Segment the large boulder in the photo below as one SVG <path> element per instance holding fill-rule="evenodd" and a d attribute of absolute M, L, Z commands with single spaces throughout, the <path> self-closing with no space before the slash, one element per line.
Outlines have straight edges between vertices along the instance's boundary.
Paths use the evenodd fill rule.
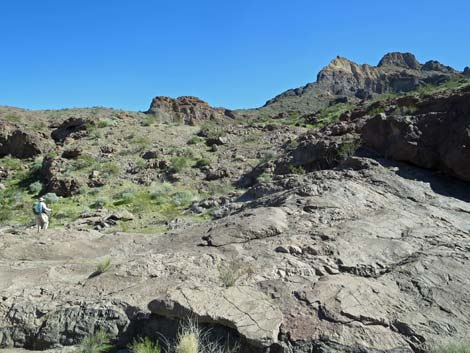
<path fill-rule="evenodd" d="M 367 121 L 362 130 L 362 137 L 364 144 L 385 156 L 395 160 L 409 162 L 421 167 L 446 171 L 466 181 L 470 181 L 470 92 L 464 92 L 443 97 L 434 97 L 419 104 L 417 112 L 412 115 L 392 115 L 388 116 L 381 114 Z"/>
<path fill-rule="evenodd" d="M 77 139 L 81 138 L 86 134 L 87 126 L 87 121 L 81 118 L 72 118 L 74 117 L 68 119 L 58 126 L 52 131 L 51 136 L 56 143 L 63 143 L 67 137 L 71 137 Z"/>
<path fill-rule="evenodd" d="M 18 158 L 30 158 L 40 154 L 44 151 L 46 144 L 43 137 L 36 133 L 29 132 L 11 125 L 0 122 L 0 157 L 8 155 Z"/>
<path fill-rule="evenodd" d="M 155 115 L 160 122 L 176 122 L 191 125 L 195 125 L 208 120 L 214 120 L 234 117 L 231 111 L 223 108 L 213 108 L 206 102 L 196 97 L 188 96 L 183 96 L 175 99 L 168 97 L 157 96 L 153 99 L 147 114 Z"/>
<path fill-rule="evenodd" d="M 65 172 L 69 163 L 66 159 L 46 157 L 43 161 L 41 172 L 41 175 L 44 182 L 46 191 L 52 193 L 54 193 L 59 196 L 68 197 L 79 193 L 82 182 L 74 177 L 66 175 Z"/>
<path fill-rule="evenodd" d="M 277 306 L 272 303 L 264 293 L 249 287 L 232 287 L 228 288 L 206 287 L 183 289 L 169 291 L 166 298 L 157 299 L 149 303 L 148 307 L 152 313 L 172 318 L 180 319 L 186 317 L 194 318 L 200 323 L 218 324 L 235 330 L 251 345 L 257 347 L 268 347 L 277 342 L 279 329 L 283 319 L 282 313 Z"/>

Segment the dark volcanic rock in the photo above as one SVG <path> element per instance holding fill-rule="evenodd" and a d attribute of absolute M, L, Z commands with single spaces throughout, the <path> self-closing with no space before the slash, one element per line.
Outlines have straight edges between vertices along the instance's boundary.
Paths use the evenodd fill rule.
<path fill-rule="evenodd" d="M 214 108 L 204 101 L 203 101 L 196 97 L 184 96 L 175 99 L 167 97 L 159 97 L 154 98 L 149 109 L 146 113 L 151 114 L 156 116 L 160 122 L 177 122 L 189 125 L 195 125 L 208 120 L 214 120 L 234 117 L 232 112 L 223 108 Z"/>
<path fill-rule="evenodd" d="M 446 171 L 466 181 L 470 181 L 470 92 L 440 98 L 436 97 L 421 103 L 417 114 L 412 116 L 378 116 L 368 121 L 364 126 L 362 136 L 365 145 L 392 159 L 409 162 L 421 167 Z"/>
<path fill-rule="evenodd" d="M 8 155 L 18 158 L 31 158 L 44 152 L 45 141 L 38 134 L 26 132 L 20 129 L 10 125 L 0 123 L 0 157 Z"/>
<path fill-rule="evenodd" d="M 463 73 L 465 76 L 470 76 L 470 67 L 465 67 Z"/>
<path fill-rule="evenodd" d="M 64 175 L 64 171 L 65 171 L 69 162 L 64 159 L 57 159 L 46 157 L 43 162 L 41 173 L 45 186 L 47 192 L 55 193 L 56 195 L 66 197 L 74 195 L 79 193 L 80 188 L 82 185 L 78 179 Z"/>
<path fill-rule="evenodd" d="M 456 73 L 456 70 L 455 70 L 449 66 L 446 66 L 435 60 L 433 60 L 426 62 L 421 68 L 421 70 L 428 71 L 438 71 L 452 73 Z"/>
<path fill-rule="evenodd" d="M 87 128 L 85 119 L 80 118 L 70 118 L 65 121 L 51 133 L 51 137 L 58 143 L 62 143 L 67 137 L 71 137 L 78 138 L 82 137 L 82 134 L 85 133 Z"/>
<path fill-rule="evenodd" d="M 76 147 L 74 148 L 72 148 L 64 150 L 62 154 L 62 157 L 68 159 L 74 159 L 81 155 L 82 154 L 82 150 L 80 148 Z"/>

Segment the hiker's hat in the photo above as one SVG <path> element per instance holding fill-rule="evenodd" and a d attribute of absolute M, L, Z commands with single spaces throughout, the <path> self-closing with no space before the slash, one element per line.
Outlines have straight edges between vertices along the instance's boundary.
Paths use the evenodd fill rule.
<path fill-rule="evenodd" d="M 40 201 L 42 202 L 45 201 L 44 197 L 40 197 L 39 200 Z"/>

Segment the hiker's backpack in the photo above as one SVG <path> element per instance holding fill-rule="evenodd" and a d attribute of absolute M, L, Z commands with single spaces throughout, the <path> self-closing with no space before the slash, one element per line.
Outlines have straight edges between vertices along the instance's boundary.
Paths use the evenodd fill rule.
<path fill-rule="evenodd" d="M 39 215 L 43 213 L 43 207 L 41 203 L 42 202 L 35 202 L 33 206 L 33 211 L 35 215 Z"/>

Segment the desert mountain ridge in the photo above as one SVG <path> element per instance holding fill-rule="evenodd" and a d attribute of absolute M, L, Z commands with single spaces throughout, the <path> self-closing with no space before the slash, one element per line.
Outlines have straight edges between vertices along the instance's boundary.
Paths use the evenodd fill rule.
<path fill-rule="evenodd" d="M 248 110 L 217 109 L 196 97 L 155 97 L 146 113 L 97 107 L 93 108 L 34 111 L 0 106 L 0 348 L 9 352 L 45 351 L 49 353 L 102 352 L 108 348 L 118 352 L 181 353 L 181 332 L 188 332 L 188 318 L 192 319 L 189 335 L 195 353 L 441 353 L 456 345 L 466 350 L 470 323 L 470 220 L 470 76 L 434 61 L 421 64 L 411 54 L 389 53 L 376 66 L 362 65 L 337 57 L 319 73 L 317 81 L 273 98 L 264 107 Z M 41 195 L 51 209 L 49 230 L 37 231 L 32 206 Z M 148 344 L 159 341 L 162 351 Z"/>

